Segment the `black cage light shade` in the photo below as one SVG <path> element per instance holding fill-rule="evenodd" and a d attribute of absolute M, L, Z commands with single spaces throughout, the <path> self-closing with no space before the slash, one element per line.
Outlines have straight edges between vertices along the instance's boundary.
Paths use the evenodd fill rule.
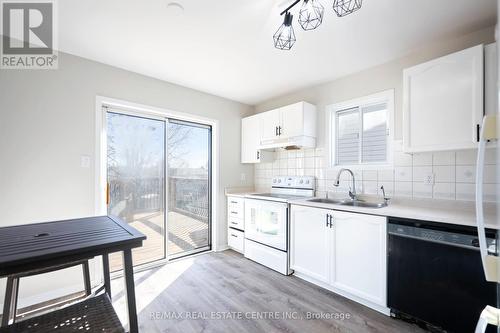
<path fill-rule="evenodd" d="M 324 7 L 319 1 L 315 0 L 304 0 L 301 8 L 299 12 L 299 17 L 298 21 L 301 26 L 304 30 L 311 30 L 315 29 L 322 23 L 324 12 Z"/>
<path fill-rule="evenodd" d="M 284 21 L 283 23 L 276 32 L 273 37 L 274 41 L 274 46 L 279 49 L 284 50 L 290 50 L 296 41 L 296 37 L 293 28 L 292 24 L 293 16 L 288 11 L 285 15 Z"/>
<path fill-rule="evenodd" d="M 336 12 L 337 16 L 342 17 L 352 13 L 356 11 L 361 8 L 362 4 L 362 0 L 334 0 L 333 6 L 333 10 Z"/>

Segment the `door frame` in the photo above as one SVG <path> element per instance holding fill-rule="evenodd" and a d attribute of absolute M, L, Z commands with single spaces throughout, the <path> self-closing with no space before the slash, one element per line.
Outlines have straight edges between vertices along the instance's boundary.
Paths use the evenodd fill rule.
<path fill-rule="evenodd" d="M 217 208 L 219 200 L 218 196 L 219 188 L 219 151 L 220 147 L 219 124 L 218 120 L 182 112 L 146 105 L 121 100 L 98 95 L 96 96 L 95 113 L 95 164 L 95 215 L 99 216 L 107 214 L 106 196 L 107 178 L 107 153 L 106 110 L 103 108 L 107 106 L 116 110 L 120 110 L 120 113 L 137 116 L 150 117 L 153 119 L 162 119 L 168 122 L 168 118 L 172 118 L 178 120 L 206 125 L 211 127 L 211 168 L 210 172 L 211 182 L 210 205 L 211 233 L 210 237 L 211 245 L 211 251 L 217 251 L 218 218 L 219 212 Z M 146 270 L 169 262 L 168 257 L 166 252 L 166 258 L 149 263 L 143 264 L 134 268 L 135 271 Z M 100 257 L 95 262 L 96 281 L 99 281 L 102 276 L 101 261 Z M 167 199 L 167 192 L 164 198 Z"/>

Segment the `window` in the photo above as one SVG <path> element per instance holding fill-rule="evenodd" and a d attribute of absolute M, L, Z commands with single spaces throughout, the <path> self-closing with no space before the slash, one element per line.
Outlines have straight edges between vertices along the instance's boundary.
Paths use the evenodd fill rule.
<path fill-rule="evenodd" d="M 392 146 L 393 90 L 389 91 L 342 103 L 330 106 L 327 109 L 330 115 L 330 166 L 383 165 L 388 165 L 392 164 Z"/>

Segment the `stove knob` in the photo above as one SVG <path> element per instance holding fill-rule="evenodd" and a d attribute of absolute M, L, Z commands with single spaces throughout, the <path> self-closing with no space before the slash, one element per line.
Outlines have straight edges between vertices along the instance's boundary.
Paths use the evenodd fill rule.
<path fill-rule="evenodd" d="M 302 183 L 304 182 L 301 178 L 300 183 L 300 184 L 304 184 Z"/>
<path fill-rule="evenodd" d="M 276 183 L 276 179 L 273 179 L 273 183 Z"/>
<path fill-rule="evenodd" d="M 306 184 L 309 184 L 311 182 L 308 180 L 307 179 Z"/>
<path fill-rule="evenodd" d="M 281 179 L 280 180 L 279 178 L 278 183 L 281 183 Z"/>

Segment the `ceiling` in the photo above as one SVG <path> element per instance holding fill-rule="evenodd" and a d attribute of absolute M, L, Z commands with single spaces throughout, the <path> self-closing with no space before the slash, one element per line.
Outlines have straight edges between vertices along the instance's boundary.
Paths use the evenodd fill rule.
<path fill-rule="evenodd" d="M 59 47 L 62 51 L 244 103 L 253 105 L 294 90 L 335 79 L 403 56 L 416 49 L 422 44 L 456 36 L 492 25 L 496 20 L 496 0 L 364 0 L 360 11 L 339 19 L 331 8 L 333 0 L 321 0 L 325 7 L 325 17 L 322 25 L 314 31 L 303 31 L 296 22 L 298 6 L 292 10 L 297 42 L 289 52 L 274 49 L 272 36 L 282 22 L 279 13 L 293 0 L 175 0 L 184 6 L 184 12 L 168 5 L 170 0 L 67 0 L 59 2 Z"/>

